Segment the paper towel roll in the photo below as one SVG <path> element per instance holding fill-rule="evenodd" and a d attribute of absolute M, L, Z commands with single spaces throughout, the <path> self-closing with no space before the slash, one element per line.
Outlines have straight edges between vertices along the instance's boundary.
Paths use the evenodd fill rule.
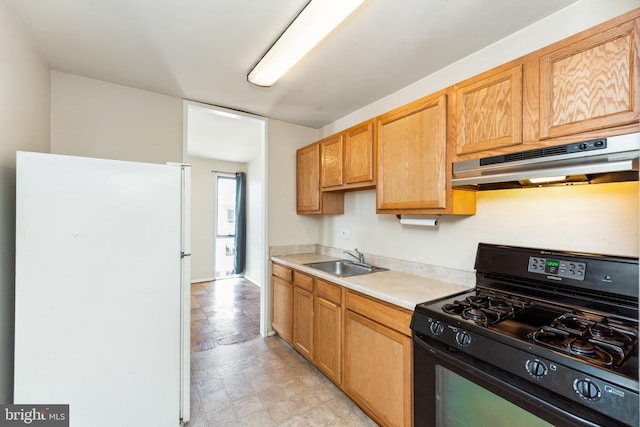
<path fill-rule="evenodd" d="M 407 225 L 425 226 L 430 227 L 435 227 L 439 224 L 437 219 L 419 219 L 405 218 L 401 218 L 400 220 L 400 224 Z"/>

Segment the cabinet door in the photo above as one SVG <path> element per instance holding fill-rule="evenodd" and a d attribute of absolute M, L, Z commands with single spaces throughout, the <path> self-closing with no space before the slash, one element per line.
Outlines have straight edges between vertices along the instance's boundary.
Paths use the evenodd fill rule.
<path fill-rule="evenodd" d="M 319 144 L 312 144 L 312 145 L 302 148 L 297 151 L 296 188 L 297 186 L 297 211 L 300 213 L 319 213 L 321 208 L 319 183 L 320 175 L 320 160 L 319 162 L 320 151 Z"/>
<path fill-rule="evenodd" d="M 344 172 L 346 184 L 375 184 L 374 166 L 375 162 L 374 152 L 373 121 L 368 122 L 354 127 L 344 132 L 345 162 L 345 168 Z"/>
<path fill-rule="evenodd" d="M 293 318 L 292 314 L 293 308 L 293 285 L 289 282 L 285 281 L 278 277 L 272 276 L 272 327 L 282 338 L 291 343 L 292 339 Z"/>
<path fill-rule="evenodd" d="M 580 133 L 638 122 L 640 107 L 640 76 L 638 60 L 639 29 L 640 21 L 636 19 L 579 40 L 572 38 L 569 43 L 560 43 L 558 49 L 540 58 L 540 138 L 549 138 Z"/>
<path fill-rule="evenodd" d="M 442 95 L 423 99 L 383 115 L 377 119 L 378 144 L 377 212 L 393 211 L 414 210 L 433 208 L 445 208 L 446 190 L 446 95 Z"/>
<path fill-rule="evenodd" d="M 320 143 L 315 143 L 297 150 L 296 167 L 296 206 L 298 214 L 342 214 L 344 211 L 344 195 L 340 192 L 320 192 Z"/>
<path fill-rule="evenodd" d="M 338 187 L 343 185 L 343 139 L 341 134 L 338 134 L 321 141 L 320 144 L 321 168 L 321 187 L 323 188 Z"/>
<path fill-rule="evenodd" d="M 454 86 L 454 95 L 455 113 L 454 120 L 456 132 L 456 154 L 466 154 L 518 144 L 522 143 L 523 91 L 523 76 L 522 63 L 504 70 L 500 69 L 480 76 Z"/>
<path fill-rule="evenodd" d="M 309 360 L 313 360 L 313 321 L 314 317 L 313 308 L 313 294 L 310 292 L 298 286 L 295 286 L 293 297 L 293 345 L 299 352 Z"/>
<path fill-rule="evenodd" d="M 320 370 L 337 385 L 341 385 L 341 307 L 336 304 L 321 297 L 316 296 L 314 306 L 314 321 L 315 333 L 314 360 L 317 367 Z"/>
<path fill-rule="evenodd" d="M 380 424 L 391 426 L 410 426 L 412 422 L 412 347 L 411 338 L 348 310 L 345 313 L 345 344 L 343 386 L 347 393 L 355 400 Z"/>

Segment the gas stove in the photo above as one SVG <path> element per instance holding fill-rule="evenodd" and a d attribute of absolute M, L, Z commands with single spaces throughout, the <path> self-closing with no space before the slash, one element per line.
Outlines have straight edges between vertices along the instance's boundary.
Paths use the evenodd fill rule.
<path fill-rule="evenodd" d="M 476 260 L 476 289 L 441 300 L 417 304 L 412 321 L 413 335 L 430 342 L 435 342 L 453 352 L 480 360 L 532 383 L 554 396 L 580 405 L 628 425 L 638 426 L 638 259 L 486 244 L 480 243 Z"/>

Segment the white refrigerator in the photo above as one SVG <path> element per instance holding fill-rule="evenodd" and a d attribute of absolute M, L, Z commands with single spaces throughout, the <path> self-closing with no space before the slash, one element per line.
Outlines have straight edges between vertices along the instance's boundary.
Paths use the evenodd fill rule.
<path fill-rule="evenodd" d="M 190 354 L 190 281 L 190 168 L 185 165 L 162 165 L 26 152 L 17 152 L 14 404 L 69 404 L 70 426 L 177 426 L 189 420 Z"/>

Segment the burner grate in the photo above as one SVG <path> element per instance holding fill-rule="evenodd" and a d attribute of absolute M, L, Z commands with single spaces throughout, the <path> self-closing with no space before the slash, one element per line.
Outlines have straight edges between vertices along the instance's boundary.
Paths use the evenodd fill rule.
<path fill-rule="evenodd" d="M 605 367 L 618 366 L 622 365 L 637 343 L 637 331 L 631 327 L 620 325 L 611 325 L 609 319 L 605 317 L 599 318 L 591 318 L 579 313 L 566 313 L 553 320 L 550 326 L 545 326 L 540 329 L 529 334 L 528 338 L 541 345 Z"/>
<path fill-rule="evenodd" d="M 442 309 L 445 313 L 461 317 L 466 320 L 470 320 L 483 327 L 487 327 L 513 317 L 518 312 L 531 305 L 531 304 L 519 298 L 506 295 L 497 295 L 493 293 L 481 294 L 467 296 L 464 300 L 455 300 L 451 303 L 443 304 Z"/>

